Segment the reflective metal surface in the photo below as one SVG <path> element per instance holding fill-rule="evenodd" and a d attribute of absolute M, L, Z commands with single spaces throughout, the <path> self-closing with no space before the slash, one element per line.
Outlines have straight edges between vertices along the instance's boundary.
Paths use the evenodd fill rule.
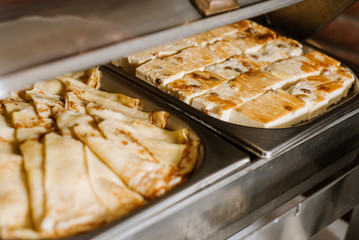
<path fill-rule="evenodd" d="M 147 48 L 244 19 L 260 15 L 302 1 L 300 0 L 269 0 L 265 1 L 251 0 L 237 0 L 243 8 L 226 13 L 206 18 L 202 18 L 197 11 L 188 0 L 79 0 L 75 2 L 71 1 L 51 0 L 36 0 L 30 1 L 20 0 L 0 2 L 0 87 L 8 91 L 21 88 L 32 83 L 65 73 L 79 70 L 106 63 L 114 59 L 139 50 Z"/>
<path fill-rule="evenodd" d="M 266 129 L 242 126 L 226 122 L 212 117 L 167 94 L 155 87 L 125 72 L 120 68 L 112 66 L 107 66 L 117 72 L 122 76 L 133 81 L 142 86 L 149 89 L 157 95 L 167 99 L 167 103 L 180 110 L 184 110 L 187 115 L 195 119 L 214 131 L 224 136 L 229 139 L 234 143 L 250 151 L 260 157 L 275 157 L 295 147 L 302 142 L 306 141 L 314 135 L 319 133 L 345 120 L 359 111 L 359 96 L 358 92 L 359 88 L 359 82 L 357 80 L 347 98 L 347 99 L 336 105 L 330 110 L 318 117 L 310 121 L 293 127 L 277 129 Z M 347 63 L 351 70 L 357 75 L 359 74 L 359 66 Z M 345 61 L 341 61 L 346 65 Z M 340 133 L 332 133 L 335 135 Z"/>
<path fill-rule="evenodd" d="M 258 220 L 250 226 L 230 238 L 230 240 L 266 240 L 270 239 L 283 240 L 291 239 L 302 240 L 306 240 L 312 237 L 325 227 L 345 214 L 359 203 L 359 189 L 353 187 L 359 185 L 359 166 L 357 165 L 352 168 L 342 173 L 333 180 L 320 188 L 314 193 L 307 197 L 300 196 L 283 209 L 279 209 Z M 358 220 L 350 222 L 349 229 L 355 230 L 347 236 L 346 240 L 353 239 L 358 239 L 358 235 L 355 235 L 356 229 L 358 229 Z"/>
<path fill-rule="evenodd" d="M 252 162 L 243 168 L 231 172 L 219 179 L 214 180 L 210 178 L 211 183 L 198 191 L 180 200 L 174 205 L 152 215 L 145 222 L 141 212 L 124 222 L 100 232 L 95 239 L 224 239 L 244 228 L 266 214 L 280 206 L 296 196 L 308 190 L 320 182 L 351 163 L 355 158 L 359 143 L 359 132 L 358 123 L 359 111 L 351 111 L 345 118 L 332 123 L 320 131 L 311 134 L 306 140 L 299 143 L 273 159 L 251 157 Z M 117 83 L 126 82 L 136 85 L 136 89 L 142 89 L 148 91 L 148 87 L 139 85 L 130 79 L 124 78 L 114 72 Z M 173 105 L 170 100 L 151 93 L 156 102 Z M 217 164 L 227 160 L 225 156 L 216 157 Z"/>
<path fill-rule="evenodd" d="M 319 30 L 331 21 L 341 13 L 352 4 L 357 0 L 307 0 L 300 3 L 282 9 L 268 14 L 268 16 L 271 25 L 280 30 L 297 38 L 304 39 L 311 36 L 314 33 Z"/>

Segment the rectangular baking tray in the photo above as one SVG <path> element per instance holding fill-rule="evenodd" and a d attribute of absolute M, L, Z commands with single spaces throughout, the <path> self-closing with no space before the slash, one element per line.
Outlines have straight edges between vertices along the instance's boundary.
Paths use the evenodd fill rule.
<path fill-rule="evenodd" d="M 359 74 L 359 66 L 339 58 L 308 44 L 303 43 L 305 51 L 314 50 L 318 50 L 340 61 L 349 71 L 353 73 L 356 79 L 347 96 L 338 103 L 332 106 L 323 114 L 309 121 L 304 122 L 288 128 L 284 128 L 268 129 L 243 126 L 223 121 L 210 116 L 198 110 L 136 77 L 124 71 L 122 68 L 111 65 L 106 66 L 123 78 L 127 79 L 134 82 L 140 86 L 146 88 L 157 96 L 161 97 L 170 105 L 206 126 L 217 133 L 224 136 L 235 144 L 240 146 L 260 157 L 271 158 L 279 155 L 313 136 L 314 133 L 324 130 L 328 125 L 334 121 L 344 120 L 354 114 L 353 110 L 359 106 L 359 98 L 358 94 L 359 86 L 357 75 Z"/>
<path fill-rule="evenodd" d="M 103 227 L 93 231 L 64 239 L 89 239 L 112 230 L 120 231 L 126 229 L 124 232 L 129 233 L 132 228 L 138 229 L 139 226 L 144 227 L 149 223 L 153 223 L 158 215 L 165 210 L 171 208 L 179 202 L 198 192 L 231 174 L 250 164 L 250 156 L 241 150 L 221 137 L 213 133 L 193 120 L 176 110 L 158 100 L 156 96 L 138 87 L 134 84 L 128 81 L 122 81 L 113 73 L 105 69 L 101 69 L 103 75 L 102 80 L 101 89 L 110 92 L 116 92 L 123 93 L 129 96 L 138 98 L 142 100 L 144 111 L 154 111 L 159 110 L 171 113 L 166 128 L 174 130 L 184 128 L 190 129 L 193 134 L 201 139 L 201 145 L 200 154 L 196 168 L 187 181 L 160 197 L 152 201 L 123 217 Z M 121 238 L 125 236 L 119 235 Z"/>

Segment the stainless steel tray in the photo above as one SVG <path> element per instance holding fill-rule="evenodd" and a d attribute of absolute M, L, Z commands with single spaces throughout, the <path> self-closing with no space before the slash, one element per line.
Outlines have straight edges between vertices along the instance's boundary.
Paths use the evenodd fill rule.
<path fill-rule="evenodd" d="M 350 115 L 346 120 L 334 123 L 332 127 L 326 128 L 275 158 L 259 158 L 249 153 L 248 155 L 230 144 L 204 126 L 172 107 L 168 100 L 149 91 L 147 87 L 143 87 L 129 79 L 121 77 L 118 73 L 103 69 L 103 89 L 122 92 L 143 99 L 145 104 L 145 109 L 156 110 L 160 109 L 168 111 L 173 115 L 169 122 L 169 127 L 190 127 L 203 141 L 203 160 L 195 172 L 187 182 L 158 199 L 120 219 L 95 231 L 69 238 L 70 239 L 177 239 L 224 239 L 239 231 L 267 213 L 280 206 L 294 197 L 306 191 L 324 179 L 351 163 L 356 155 L 350 153 L 359 146 L 359 132 L 358 123 L 359 111 Z M 338 137 L 338 132 L 346 137 Z M 325 138 L 325 145 L 321 142 Z"/>
<path fill-rule="evenodd" d="M 195 194 L 219 180 L 232 173 L 237 171 L 250 163 L 250 157 L 239 149 L 191 119 L 160 101 L 157 100 L 155 95 L 150 94 L 127 81 L 121 81 L 112 73 L 105 70 L 101 73 L 103 73 L 101 89 L 113 92 L 119 92 L 142 99 L 145 111 L 162 110 L 169 112 L 171 114 L 168 120 L 168 129 L 174 129 L 187 128 L 200 138 L 202 144 L 199 162 L 196 168 L 187 181 L 159 198 L 152 201 L 122 218 L 112 223 L 97 230 L 87 233 L 67 238 L 65 239 L 86 239 L 93 238 L 100 234 L 104 234 L 109 231 L 115 231 L 120 233 L 118 237 L 123 237 L 129 234 L 134 225 L 136 230 L 156 221 L 156 217 L 162 212 L 167 209 L 175 208 L 175 205 L 192 195 Z"/>
<path fill-rule="evenodd" d="M 230 123 L 211 117 L 168 94 L 126 72 L 121 68 L 110 65 L 106 66 L 121 76 L 134 82 L 139 85 L 148 89 L 156 95 L 164 99 L 168 104 L 177 109 L 184 112 L 189 116 L 216 132 L 224 136 L 233 142 L 260 157 L 274 157 L 294 147 L 300 143 L 307 140 L 316 134 L 331 126 L 335 122 L 342 121 L 354 114 L 359 104 L 359 94 L 358 96 L 359 85 L 357 77 L 355 83 L 349 92 L 347 97 L 337 104 L 329 108 L 327 112 L 314 119 L 289 128 L 271 129 L 248 127 Z M 356 75 L 359 75 L 359 67 L 338 57 L 333 57 L 339 60 L 352 72 Z M 316 49 L 312 46 L 306 45 L 306 49 Z"/>

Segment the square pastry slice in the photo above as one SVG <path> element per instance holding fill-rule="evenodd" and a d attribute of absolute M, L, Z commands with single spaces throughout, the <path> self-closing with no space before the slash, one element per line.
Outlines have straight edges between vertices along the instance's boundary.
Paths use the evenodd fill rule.
<path fill-rule="evenodd" d="M 206 68 L 206 71 L 210 71 L 227 79 L 231 79 L 241 74 L 250 70 L 255 70 L 263 68 L 268 66 L 276 61 L 286 59 L 290 57 L 298 56 L 302 54 L 302 45 L 296 41 L 282 36 L 279 36 L 277 39 L 265 45 L 256 53 L 249 54 L 245 55 L 238 55 L 231 58 L 223 62 L 211 65 Z M 213 45 L 208 47 L 214 51 L 219 51 L 218 46 Z M 231 51 L 224 51 L 223 57 L 224 55 L 229 53 L 229 55 L 234 54 L 233 50 Z M 223 41 L 215 43 L 219 45 L 223 43 Z M 239 51 L 241 50 L 235 47 Z M 211 48 L 217 48 L 214 50 Z"/>
<path fill-rule="evenodd" d="M 221 61 L 221 59 L 213 53 L 207 49 L 203 47 L 193 47 L 184 50 L 178 54 L 170 56 L 164 59 L 155 59 L 142 65 L 136 69 L 136 76 L 141 79 L 146 81 L 160 88 L 162 88 L 169 83 L 175 80 L 182 78 L 186 74 L 198 70 L 203 70 L 207 66 Z"/>
<path fill-rule="evenodd" d="M 217 118 L 221 120 L 228 121 L 232 109 L 239 105 L 243 103 L 243 101 L 235 97 L 230 94 L 217 90 L 219 89 L 215 89 L 197 97 L 193 98 L 191 105 L 192 106 L 210 116 Z"/>
<path fill-rule="evenodd" d="M 259 71 L 249 71 L 217 87 L 206 93 L 192 99 L 192 106 L 202 111 L 207 114 L 222 120 L 228 120 L 231 110 L 244 102 L 248 101 L 265 93 L 269 89 L 274 88 L 279 86 L 281 80 L 267 73 Z"/>
<path fill-rule="evenodd" d="M 277 62 L 267 67 L 265 71 L 269 72 L 277 77 L 282 79 L 287 83 L 282 86 L 285 88 L 293 84 L 302 78 L 319 75 L 324 69 L 328 69 L 336 68 L 340 63 L 326 55 L 315 51 L 311 52 L 311 53 L 300 56 L 294 57 Z"/>
<path fill-rule="evenodd" d="M 342 66 L 338 66 L 337 68 L 332 69 L 328 71 L 324 71 L 323 70 L 322 75 L 344 86 L 344 91 L 345 95 L 342 97 L 345 97 L 347 93 L 353 84 L 355 80 L 354 76 Z"/>
<path fill-rule="evenodd" d="M 208 66 L 205 70 L 216 74 L 229 80 L 234 78 L 240 75 L 245 72 L 247 72 L 251 70 L 257 70 L 261 68 L 270 64 L 271 63 L 258 61 L 251 57 L 243 55 L 239 55 L 241 56 L 236 56 L 225 61 L 220 63 L 215 64 Z"/>
<path fill-rule="evenodd" d="M 187 48 L 195 46 L 204 46 L 208 44 L 211 44 L 222 39 L 225 36 L 233 34 L 239 31 L 242 31 L 256 24 L 248 19 L 228 25 L 224 26 L 188 37 L 148 49 L 134 53 L 123 58 L 117 59 L 112 62 L 115 66 L 121 66 L 124 70 L 134 74 L 136 68 L 141 65 L 153 59 L 158 58 L 163 58 L 177 53 Z"/>
<path fill-rule="evenodd" d="M 236 124 L 255 127 L 269 128 L 288 127 L 307 119 L 307 112 L 308 110 L 304 102 L 294 97 L 280 89 L 276 91 L 268 91 L 266 94 L 262 95 L 235 108 L 231 113 L 229 121 Z M 277 95 L 279 91 L 281 95 Z"/>
<path fill-rule="evenodd" d="M 289 93 L 306 102 L 309 109 L 308 118 L 311 119 L 319 115 L 325 111 L 329 106 L 338 102 L 344 97 L 346 96 L 348 92 L 354 81 L 353 75 L 348 72 L 342 67 L 338 67 L 337 70 L 333 70 L 331 73 L 325 72 L 325 75 L 315 76 L 308 77 L 301 80 L 296 84 L 290 87 L 288 90 Z"/>
<path fill-rule="evenodd" d="M 314 84 L 318 80 L 322 81 L 318 85 L 328 81 L 330 80 L 326 78 L 321 76 L 317 76 L 313 77 L 309 77 L 299 81 L 299 82 L 292 86 L 287 90 L 288 93 L 305 102 L 308 108 L 308 120 L 310 120 L 324 112 L 327 109 L 328 105 L 328 99 L 326 99 L 323 95 L 318 93 Z M 310 79 L 313 81 L 306 81 L 306 79 Z M 314 81 L 312 80 L 317 79 Z"/>
<path fill-rule="evenodd" d="M 298 42 L 292 39 L 284 37 L 285 36 L 278 36 L 275 40 L 264 45 L 258 52 L 250 54 L 247 56 L 249 57 L 255 61 L 258 62 L 269 63 L 266 65 L 268 65 L 277 61 L 285 59 L 292 57 L 299 56 L 303 54 L 302 45 Z"/>
<path fill-rule="evenodd" d="M 267 28 L 253 22 L 250 26 L 246 28 L 241 31 L 239 31 L 234 34 L 223 37 L 223 40 L 230 42 L 239 49 L 240 49 L 243 54 L 250 54 L 256 52 L 266 44 L 273 41 L 277 38 L 277 34 L 273 31 Z"/>
<path fill-rule="evenodd" d="M 182 78 L 174 81 L 165 86 L 165 91 L 177 98 L 185 102 L 186 103 L 190 104 L 192 98 L 204 93 L 213 88 L 222 84 L 228 80 L 209 72 L 204 72 L 196 71 L 191 73 L 187 74 Z"/>

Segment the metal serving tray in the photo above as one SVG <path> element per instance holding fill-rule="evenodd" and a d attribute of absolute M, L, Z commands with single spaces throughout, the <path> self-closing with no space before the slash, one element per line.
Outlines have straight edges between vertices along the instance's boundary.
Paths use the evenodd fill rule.
<path fill-rule="evenodd" d="M 143 103 L 143 107 L 145 111 L 163 110 L 171 114 L 168 120 L 167 129 L 174 129 L 186 128 L 191 130 L 193 134 L 200 138 L 202 145 L 200 151 L 199 161 L 195 170 L 191 175 L 186 182 L 167 193 L 163 196 L 154 200 L 125 216 L 112 223 L 94 231 L 67 238 L 65 239 L 86 239 L 93 238 L 100 234 L 103 234 L 109 231 L 115 231 L 118 238 L 122 238 L 131 233 L 135 229 L 143 228 L 150 223 L 156 222 L 156 218 L 167 209 L 172 208 L 178 203 L 190 196 L 196 194 L 202 190 L 228 175 L 239 170 L 250 163 L 250 159 L 248 155 L 236 147 L 191 119 L 160 101 L 158 101 L 156 96 L 134 85 L 127 81 L 120 81 L 113 73 L 103 70 L 101 89 L 111 92 L 118 92 L 127 94 L 127 95 L 141 99 Z"/>
<path fill-rule="evenodd" d="M 315 134 L 331 126 L 335 120 L 336 122 L 344 120 L 353 114 L 351 111 L 356 109 L 359 105 L 359 94 L 358 96 L 359 85 L 358 78 L 355 76 L 356 80 L 348 94 L 348 96 L 343 99 L 337 104 L 330 107 L 327 112 L 309 121 L 304 122 L 288 128 L 281 128 L 271 129 L 250 127 L 234 124 L 217 119 L 206 114 L 196 109 L 140 79 L 126 72 L 122 68 L 111 65 L 106 66 L 121 76 L 130 80 L 143 87 L 147 88 L 156 95 L 164 98 L 169 105 L 182 111 L 214 131 L 224 136 L 236 144 L 241 146 L 260 157 L 274 157 L 294 147 L 300 143 L 307 140 Z M 336 59 L 340 60 L 344 66 L 355 75 L 359 74 L 359 67 L 338 57 L 332 56 Z M 315 47 L 304 44 L 306 51 L 316 49 Z M 325 53 L 330 56 L 332 54 Z"/>
<path fill-rule="evenodd" d="M 155 200 L 148 208 L 144 208 L 115 223 L 86 236 L 95 236 L 94 239 L 225 239 L 244 228 L 269 212 L 316 185 L 321 181 L 348 165 L 355 159 L 356 153 L 352 153 L 359 145 L 359 130 L 358 125 L 359 109 L 351 109 L 345 117 L 341 117 L 331 122 L 325 127 L 313 133 L 305 139 L 273 158 L 259 158 L 249 153 L 251 162 L 237 170 L 233 170 L 221 178 L 207 175 L 205 168 L 206 159 L 202 165 L 203 174 L 208 176 L 198 185 L 195 180 L 201 177 L 198 170 L 188 182 L 169 193 L 161 199 Z M 169 98 L 161 96 L 160 90 L 152 91 L 148 84 L 142 85 L 113 71 L 104 71 L 104 88 L 106 89 L 128 85 L 138 93 L 143 93 L 144 99 L 149 98 L 153 102 L 169 106 L 176 104 Z M 221 151 L 223 155 L 210 156 L 213 165 L 220 164 L 228 157 L 232 158 L 236 153 L 227 148 Z M 217 149 L 223 147 L 212 140 L 208 139 L 211 145 Z M 190 194 L 182 195 L 174 195 L 178 192 L 184 191 Z M 189 106 L 181 102 L 184 106 L 181 112 L 185 112 Z M 173 111 L 177 114 L 172 108 L 163 106 L 161 108 Z M 193 187 L 200 187 L 199 191 L 192 191 Z M 192 116 L 195 120 L 202 121 Z"/>

